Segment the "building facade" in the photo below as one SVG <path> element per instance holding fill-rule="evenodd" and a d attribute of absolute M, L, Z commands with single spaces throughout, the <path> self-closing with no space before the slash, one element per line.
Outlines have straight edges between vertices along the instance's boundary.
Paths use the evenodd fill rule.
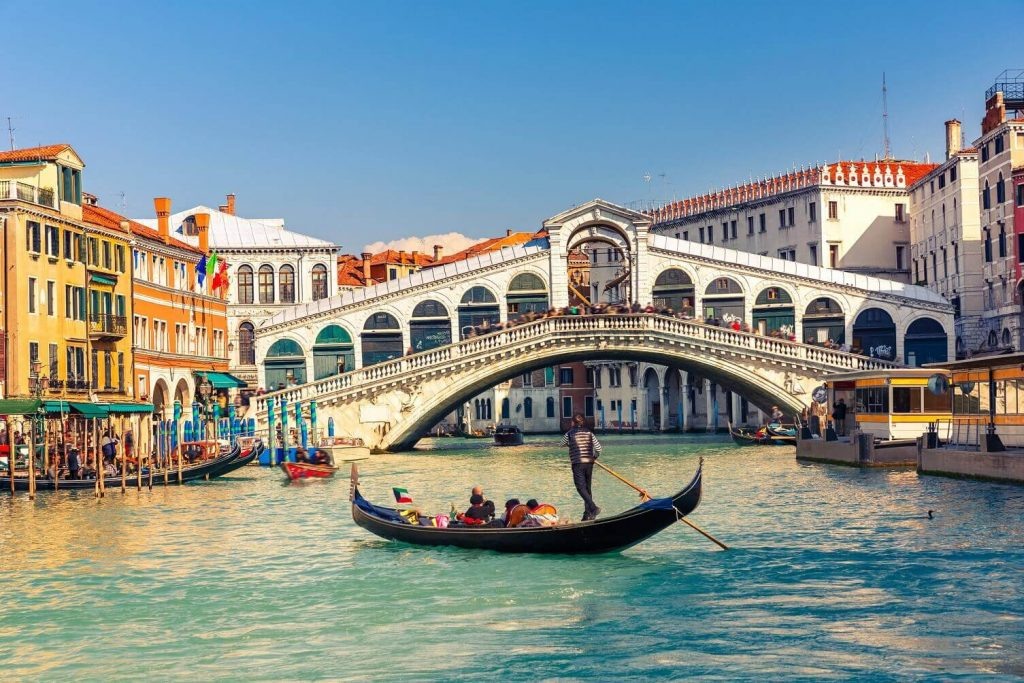
<path fill-rule="evenodd" d="M 982 274 L 983 252 L 980 223 L 978 181 L 978 149 L 961 147 L 962 131 L 960 122 L 954 119 L 946 122 L 946 160 L 910 187 L 910 214 L 912 277 L 915 284 L 928 287 L 942 295 L 955 306 L 956 346 L 957 358 L 984 350 L 988 347 L 987 324 L 982 320 L 986 316 L 987 287 Z M 928 334 L 928 330 L 919 330 L 918 334 Z M 1006 249 L 1005 236 L 1001 248 Z"/>
<path fill-rule="evenodd" d="M 199 238 L 190 227 L 197 215 L 209 215 L 209 248 L 219 259 L 227 262 L 230 284 L 227 290 L 228 333 L 227 346 L 230 374 L 246 382 L 249 390 L 282 386 L 295 382 L 302 383 L 320 376 L 329 368 L 333 375 L 345 355 L 343 347 L 351 347 L 351 339 L 327 335 L 321 341 L 321 353 L 298 356 L 295 347 L 280 348 L 271 361 L 272 369 L 265 380 L 258 376 L 255 340 L 256 328 L 280 311 L 304 305 L 315 305 L 338 292 L 337 264 L 338 246 L 329 242 L 287 230 L 282 219 L 247 219 L 235 215 L 235 197 L 229 194 L 227 203 L 216 209 L 199 206 L 169 216 L 170 230 L 181 234 L 184 242 L 198 247 Z M 156 219 L 139 219 L 140 223 L 152 228 L 156 227 Z M 314 369 L 307 375 L 307 366 Z"/>

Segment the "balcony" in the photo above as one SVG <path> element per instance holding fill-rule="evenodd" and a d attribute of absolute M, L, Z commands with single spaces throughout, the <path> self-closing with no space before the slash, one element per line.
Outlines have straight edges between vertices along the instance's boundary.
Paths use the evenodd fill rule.
<path fill-rule="evenodd" d="M 125 337 L 127 332 L 127 321 L 126 316 L 109 314 L 92 314 L 89 319 L 89 330 L 90 338 L 96 340 L 116 340 Z"/>
<path fill-rule="evenodd" d="M 0 200 L 6 199 L 17 200 L 38 204 L 52 208 L 56 208 L 54 190 L 51 188 L 40 188 L 24 183 L 12 180 L 0 180 Z"/>

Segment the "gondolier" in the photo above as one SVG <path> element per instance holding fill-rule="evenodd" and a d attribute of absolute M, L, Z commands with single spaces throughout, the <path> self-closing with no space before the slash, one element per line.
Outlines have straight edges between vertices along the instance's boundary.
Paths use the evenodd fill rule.
<path fill-rule="evenodd" d="M 584 502 L 585 508 L 582 520 L 586 521 L 595 519 L 601 510 L 593 500 L 591 489 L 593 466 L 601 451 L 601 445 L 594 434 L 587 428 L 584 416 L 579 413 L 574 415 L 572 428 L 563 436 L 562 446 L 568 446 L 574 483 L 578 492 Z"/>

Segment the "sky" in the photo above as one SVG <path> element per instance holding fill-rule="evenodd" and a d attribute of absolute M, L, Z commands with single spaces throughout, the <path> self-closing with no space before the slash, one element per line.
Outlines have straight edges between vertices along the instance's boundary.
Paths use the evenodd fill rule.
<path fill-rule="evenodd" d="M 445 2 L 121 2 L 68 2 L 0 0 L 0 14 L 11 35 L 37 38 L 3 42 L 0 117 L 11 117 L 17 147 L 70 142 L 87 163 L 83 184 L 103 205 L 134 217 L 153 217 L 152 197 L 171 196 L 175 212 L 199 204 L 217 207 L 233 191 L 240 216 L 284 218 L 288 228 L 333 241 L 352 254 L 368 244 L 453 233 L 473 239 L 539 229 L 544 219 L 595 197 L 627 205 L 686 197 L 800 166 L 842 159 L 874 158 L 883 151 L 882 73 L 888 84 L 889 138 L 896 158 L 941 160 L 946 118 L 962 119 L 968 144 L 979 135 L 985 90 L 1004 69 L 1024 68 L 1019 42 L 1009 36 L 1013 3 L 887 2 L 826 3 L 589 1 Z"/>

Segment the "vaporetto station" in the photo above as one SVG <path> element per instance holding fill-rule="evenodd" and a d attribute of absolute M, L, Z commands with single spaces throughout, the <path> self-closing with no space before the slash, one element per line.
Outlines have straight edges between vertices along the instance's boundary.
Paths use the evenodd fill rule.
<path fill-rule="evenodd" d="M 425 431 L 468 398 L 517 374 L 567 361 L 621 359 L 665 365 L 660 382 L 679 372 L 673 386 L 685 386 L 687 374 L 694 373 L 740 395 L 762 409 L 774 404 L 797 414 L 826 374 L 947 360 L 953 357 L 953 308 L 942 296 L 921 287 L 651 234 L 648 216 L 598 199 L 545 220 L 546 242 L 503 250 L 417 272 L 411 276 L 290 308 L 271 318 L 257 330 L 256 349 L 261 386 L 277 388 L 285 377 L 298 383 L 257 398 L 257 421 L 266 430 L 268 406 L 316 404 L 321 425 L 331 418 L 348 433 L 381 450 L 410 448 Z M 546 317 L 488 334 L 468 334 L 479 321 L 516 319 L 527 302 L 531 311 L 567 307 L 574 296 L 589 296 L 591 301 L 653 303 L 676 314 L 581 315 Z M 579 254 L 589 259 L 588 278 L 580 278 Z M 765 335 L 768 324 L 786 335 Z"/>

